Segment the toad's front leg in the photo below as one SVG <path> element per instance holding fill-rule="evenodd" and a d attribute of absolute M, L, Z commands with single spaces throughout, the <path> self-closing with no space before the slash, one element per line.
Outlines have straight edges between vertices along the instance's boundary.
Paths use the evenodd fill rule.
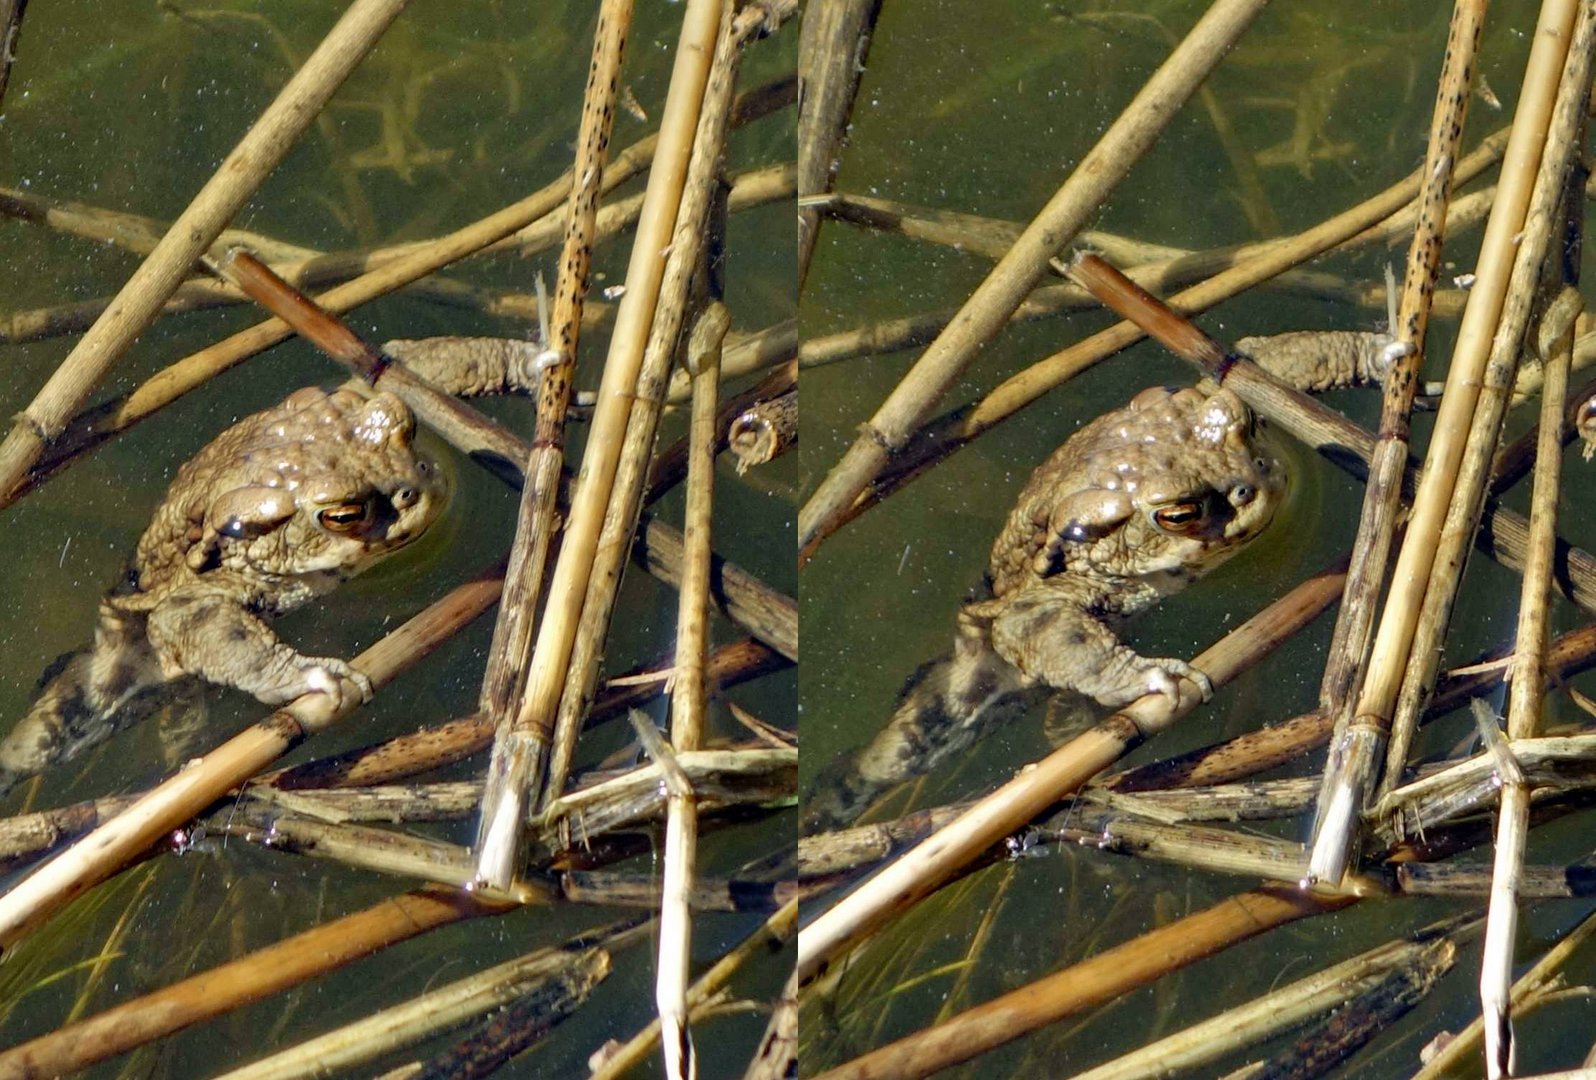
<path fill-rule="evenodd" d="M 339 658 L 305 656 L 279 640 L 267 624 L 228 596 L 206 591 L 184 589 L 162 600 L 149 615 L 148 637 L 168 678 L 184 672 L 243 690 L 266 704 L 280 705 L 315 691 L 329 695 L 335 708 L 371 699 L 373 688 L 369 678 Z"/>
<path fill-rule="evenodd" d="M 991 640 L 996 652 L 1031 680 L 1085 695 L 1110 708 L 1119 708 L 1149 693 L 1161 693 L 1178 703 L 1181 677 L 1197 685 L 1206 702 L 1214 693 L 1208 676 L 1178 658 L 1146 657 L 1120 642 L 1110 627 L 1065 592 L 1048 588 L 1028 588 L 980 606 L 991 616 Z"/>

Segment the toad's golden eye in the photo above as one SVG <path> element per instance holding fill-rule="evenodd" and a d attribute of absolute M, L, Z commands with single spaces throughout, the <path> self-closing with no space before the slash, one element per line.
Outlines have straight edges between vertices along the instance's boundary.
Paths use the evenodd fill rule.
<path fill-rule="evenodd" d="M 332 532 L 342 534 L 354 533 L 369 523 L 372 518 L 372 506 L 370 500 L 361 502 L 351 502 L 339 504 L 325 508 L 318 512 L 317 519 L 322 526 Z"/>
<path fill-rule="evenodd" d="M 1189 535 L 1201 529 L 1205 519 L 1205 508 L 1201 501 L 1182 501 L 1158 508 L 1152 515 L 1155 523 L 1161 528 L 1168 532 L 1179 535 Z"/>

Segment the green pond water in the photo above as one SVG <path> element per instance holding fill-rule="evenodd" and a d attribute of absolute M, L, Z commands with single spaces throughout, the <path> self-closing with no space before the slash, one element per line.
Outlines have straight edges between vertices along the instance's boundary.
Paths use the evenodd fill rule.
<path fill-rule="evenodd" d="M 1421 163 L 1449 16 L 1446 5 L 1308 3 L 1271 7 L 1109 200 L 1091 227 L 1195 249 L 1299 231 L 1399 180 Z M 973 5 L 924 1 L 883 6 L 837 178 L 838 191 L 1024 222 L 1033 216 L 1206 5 L 1191 3 Z M 802 574 L 804 784 L 836 753 L 862 745 L 885 721 L 907 676 L 949 647 L 955 611 L 983 573 L 990 544 L 1030 470 L 1080 424 L 1150 384 L 1193 382 L 1192 368 L 1144 342 L 1058 388 L 830 538 Z M 801 1061 L 816 1073 L 1251 886 L 1254 882 L 1087 850 L 1052 847 L 979 872 L 940 893 L 871 942 L 827 991 L 805 1000 Z M 1370 904 L 1277 931 L 1095 1011 L 1051 1026 L 939 1076 L 1067 1076 L 1468 905 L 1411 900 Z M 1351 545 L 1362 487 L 1304 447 L 1276 435 L 1293 477 L 1291 496 L 1264 538 L 1197 586 L 1136 621 L 1129 640 L 1147 655 L 1190 656 Z M 822 228 L 800 311 L 806 338 L 910 313 L 958 307 L 991 266 L 976 255 L 829 221 Z M 1130 760 L 1141 763 L 1295 715 L 1313 707 L 1333 620 L 1327 615 Z M 916 349 L 805 370 L 802 463 L 806 489 L 815 486 L 922 350 Z M 877 819 L 981 793 L 1051 749 L 1041 709 L 880 806 Z M 1417 1069 L 1419 1049 L 1438 1031 L 1459 1029 L 1477 1010 L 1477 941 L 1433 995 L 1342 1071 L 1402 1077 Z M 1262 289 L 1207 313 L 1200 323 L 1220 339 L 1308 328 L 1370 329 L 1384 322 L 1383 310 Z M 1011 327 L 983 351 L 937 412 L 974 399 L 1012 374 L 1110 322 L 1096 311 Z M 1468 146 L 1511 116 L 1536 10 L 1529 3 L 1492 5 L 1480 67 L 1502 110 L 1474 101 Z M 1512 636 L 1517 578 L 1477 557 L 1470 566 L 1445 659 L 1455 663 Z M 1591 1005 L 1570 1000 L 1529 1017 L 1520 1027 L 1520 1068 L 1570 1067 L 1588 1047 Z M 1587 901 L 1538 903 L 1521 930 L 1519 960 L 1527 965 L 1551 935 L 1590 910 Z M 1536 832 L 1531 859 L 1554 862 L 1588 855 L 1588 815 Z M 1319 264 L 1355 282 L 1374 282 L 1406 253 L 1374 248 Z M 1470 730 L 1462 714 L 1427 728 L 1421 749 L 1445 751 Z M 1592 521 L 1575 494 L 1565 498 L 1562 532 L 1588 544 Z M 1343 391 L 1330 402 L 1369 425 L 1379 413 L 1375 396 Z M 1470 268 L 1478 230 L 1448 248 L 1448 276 Z M 1590 490 L 1590 475 L 1570 452 L 1564 492 Z M 1432 323 L 1432 355 L 1447 356 L 1456 322 Z M 1272 833 L 1301 840 L 1308 823 L 1289 822 Z M 1576 984 L 1596 972 L 1588 956 L 1569 975 Z M 1579 622 L 1567 605 L 1555 608 L 1561 626 Z M 1564 698 L 1553 717 L 1576 719 Z"/>
<path fill-rule="evenodd" d="M 532 5 L 412 4 L 234 224 L 321 250 L 341 250 L 441 235 L 540 188 L 570 166 L 597 5 L 559 2 Z M 222 3 L 59 3 L 31 8 L 0 124 L 0 183 L 39 195 L 169 220 L 179 212 L 344 7 L 302 0 Z M 213 839 L 141 866 L 65 913 L 0 963 L 0 1045 L 10 1045 L 408 889 L 417 883 Z M 1 527 L 8 556 L 0 584 L 0 718 L 21 715 L 46 664 L 89 640 L 99 596 L 116 578 L 177 465 L 230 423 L 305 384 L 341 382 L 342 370 L 296 339 L 219 376 L 10 508 Z M 208 1076 L 471 972 L 623 917 L 620 909 L 570 906 L 534 909 L 442 930 L 92 1070 L 94 1076 Z M 456 481 L 452 506 L 423 542 L 277 625 L 284 638 L 306 653 L 350 656 L 508 551 L 518 495 L 440 443 L 434 446 Z M 292 761 L 340 751 L 473 712 L 492 625 L 491 615 L 456 637 L 350 719 L 296 752 Z M 114 294 L 138 259 L 112 247 L 7 220 L 0 292 L 7 313 Z M 623 952 L 587 1007 L 502 1076 L 585 1076 L 587 1057 L 609 1039 L 627 1039 L 654 1017 L 652 937 Z M 716 549 L 789 595 L 796 588 L 790 544 L 798 465 L 789 460 L 741 480 L 721 470 Z M 790 204 L 735 214 L 728 230 L 727 285 L 734 330 L 756 330 L 794 314 Z M 47 777 L 36 792 L 13 792 L 0 814 L 145 787 L 163 772 L 153 723 Z M 679 4 L 641 4 L 634 23 L 623 80 L 649 118 L 619 114 L 612 146 L 625 148 L 657 126 L 681 22 Z M 142 336 L 94 397 L 124 392 L 167 364 L 262 317 L 243 307 L 163 319 Z M 676 595 L 636 570 L 628 574 L 605 661 L 611 674 L 667 654 L 674 634 Z M 361 307 L 349 321 L 368 340 L 445 334 L 527 335 L 527 323 L 400 296 Z M 705 836 L 701 870 L 721 876 L 792 841 L 790 811 Z M 74 337 L 0 346 L 0 412 L 20 411 L 69 351 Z M 767 1020 L 763 1013 L 732 1009 L 698 1028 L 705 1076 L 728 1075 L 744 1066 Z M 728 156 L 733 170 L 792 160 L 795 118 L 791 108 L 733 134 Z M 459 281 L 530 293 L 536 273 L 553 283 L 554 254 L 491 258 L 457 267 Z M 795 678 L 790 671 L 749 684 L 729 695 L 759 718 L 789 729 L 795 721 Z M 760 924 L 763 914 L 704 914 L 697 920 L 693 957 L 704 967 Z M 748 51 L 741 85 L 755 86 L 793 70 L 797 25 Z M 786 968 L 778 955 L 755 961 L 731 985 L 735 996 L 765 1002 L 779 990 Z M 241 694 L 208 695 L 216 742 L 266 712 Z M 595 256 L 596 289 L 622 282 L 630 240 L 603 244 Z M 633 740 L 623 721 L 585 737 L 579 757 L 593 763 Z M 585 335 L 579 389 L 596 387 L 608 324 Z M 530 436 L 531 402 L 491 401 L 485 409 Z M 424 833 L 469 843 L 473 820 L 423 827 Z M 714 737 L 745 737 L 720 706 L 710 720 Z M 657 857 L 644 853 L 615 869 L 657 877 Z M 452 1035 L 393 1058 L 392 1064 L 448 1046 Z M 686 430 L 676 413 L 662 427 L 664 441 Z M 679 524 L 680 494 L 656 508 Z M 739 636 L 720 624 L 716 641 Z"/>

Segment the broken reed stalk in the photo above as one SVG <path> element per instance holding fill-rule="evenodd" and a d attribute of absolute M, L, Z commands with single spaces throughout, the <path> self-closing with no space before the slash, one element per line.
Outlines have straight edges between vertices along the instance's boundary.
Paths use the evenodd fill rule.
<path fill-rule="evenodd" d="M 802 20 L 799 55 L 805 89 L 805 102 L 798 121 L 798 194 L 800 199 L 797 244 L 797 289 L 801 295 L 820 225 L 820 210 L 803 202 L 832 189 L 861 76 L 865 66 L 881 0 L 845 0 L 809 6 Z"/>
<path fill-rule="evenodd" d="M 798 926 L 798 900 L 789 900 L 768 919 L 716 962 L 688 990 L 688 1008 L 702 1008 L 746 962 L 759 954 L 785 947 Z M 659 1039 L 659 1021 L 655 1018 L 647 1027 L 609 1052 L 586 1080 L 617 1080 L 642 1063 Z"/>
<path fill-rule="evenodd" d="M 709 634 L 709 587 L 720 351 L 730 321 L 725 305 L 715 300 L 697 320 L 688 354 L 695 385 L 690 424 L 686 503 L 683 529 L 685 548 L 677 616 L 676 661 L 671 693 L 671 745 L 677 754 L 700 748 L 707 706 L 706 664 Z M 697 863 L 698 810 L 695 792 L 671 796 L 667 805 L 656 989 L 667 1077 L 687 1077 L 697 1073 L 688 1022 L 688 992 L 692 922 L 688 901 Z M 730 8 L 723 17 L 729 30 Z"/>
<path fill-rule="evenodd" d="M 437 988 L 220 1075 L 214 1080 L 291 1080 L 366 1065 L 377 1058 L 432 1037 L 516 1003 L 532 1000 L 555 1004 L 563 1014 L 586 1001 L 589 991 L 608 975 L 612 966 L 609 948 L 593 944 L 567 945 L 540 949 Z"/>
<path fill-rule="evenodd" d="M 743 1080 L 785 1080 L 798 1074 L 799 1009 L 798 1004 L 798 979 L 795 971 L 789 977 L 777 999 L 773 1002 L 770 1019 L 755 1055 L 744 1074 Z"/>
<path fill-rule="evenodd" d="M 1402 481 L 1408 458 L 1411 410 L 1424 354 L 1425 336 L 1443 247 L 1452 180 L 1452 166 L 1457 158 L 1471 90 L 1470 84 L 1485 13 L 1485 0 L 1456 0 L 1426 150 L 1415 230 L 1409 246 L 1403 285 L 1392 334 L 1391 362 L 1383 381 L 1381 414 L 1347 581 L 1321 683 L 1320 708 L 1335 719 L 1338 736 L 1352 720 L 1346 708 L 1359 682 L 1401 508 Z"/>
<path fill-rule="evenodd" d="M 1388 770 L 1401 768 L 1402 758 L 1385 757 L 1386 742 L 1402 699 L 1407 731 L 1416 718 L 1418 699 L 1433 677 L 1440 629 L 1450 605 L 1449 566 L 1453 584 L 1478 523 L 1485 474 L 1499 434 L 1501 411 L 1488 402 L 1476 412 L 1488 366 L 1505 369 L 1507 387 L 1511 386 L 1518 345 L 1546 245 L 1551 216 L 1563 186 L 1563 168 L 1541 164 L 1564 71 L 1578 0 L 1545 0 L 1536 33 L 1492 211 L 1481 246 L 1474 284 L 1461 322 L 1439 412 L 1370 653 L 1366 675 L 1344 737 L 1331 748 L 1305 881 L 1336 882 L 1348 866 L 1357 837 L 1359 817 L 1379 776 L 1382 758 Z M 1504 355 L 1493 356 L 1493 339 L 1503 343 L 1503 312 L 1523 306 Z M 1483 460 L 1470 471 L 1473 486 L 1459 486 L 1459 473 L 1469 446 L 1483 444 Z M 1533 192 L 1544 206 L 1536 226 L 1525 232 Z M 1509 304 L 1508 289 L 1513 279 L 1524 292 L 1523 305 Z M 1522 257 L 1531 247 L 1539 250 L 1532 265 Z M 1426 607 L 1425 623 L 1433 632 L 1422 634 L 1419 621 Z"/>
<path fill-rule="evenodd" d="M 780 399 L 795 392 L 797 376 L 797 358 L 789 358 L 758 383 L 724 401 L 720 406 L 713 421 L 713 429 L 716 435 L 715 453 L 730 447 L 735 452 L 731 427 L 741 416 L 765 403 Z M 654 456 L 644 493 L 644 504 L 648 505 L 685 477 L 691 435 L 682 437 L 670 446 L 658 451 Z M 721 369 L 722 382 L 726 381 L 726 372 L 723 363 Z M 778 449 L 777 453 L 783 452 L 789 445 Z"/>
<path fill-rule="evenodd" d="M 1596 737 L 1568 736 L 1495 741 L 1489 752 L 1443 767 L 1427 766 L 1417 778 L 1387 794 L 1365 815 L 1366 825 L 1380 844 L 1394 846 L 1434 836 L 1433 829 L 1476 814 L 1488 813 L 1508 782 L 1531 789 L 1531 805 L 1539 805 L 1557 796 L 1567 808 L 1577 794 L 1590 790 L 1591 761 L 1596 761 Z M 1473 704 L 1477 723 L 1484 702 L 1476 700 Z M 1489 882 L 1488 876 L 1482 872 L 1479 879 Z"/>
<path fill-rule="evenodd" d="M 311 692 L 249 728 L 167 779 L 123 812 L 102 825 L 0 897 L 0 949 L 12 945 L 77 896 L 121 870 L 163 836 L 184 823 L 302 740 L 355 710 L 353 699 L 342 713 L 334 712 L 326 694 Z M 499 581 L 496 575 L 460 585 L 350 661 L 380 688 L 430 652 L 449 636 L 487 610 L 498 599 Z"/>
<path fill-rule="evenodd" d="M 1456 951 L 1454 939 L 1476 928 L 1455 917 L 1374 948 L 1137 1049 L 1118 1058 L 1075 1075 L 1073 1080 L 1138 1080 L 1143 1077 L 1200 1069 L 1228 1056 L 1292 1030 L 1311 1019 L 1338 1009 L 1347 1001 L 1379 983 L 1390 974 L 1419 965 L 1439 951 Z"/>
<path fill-rule="evenodd" d="M 0 448 L 0 507 L 9 505 L 48 441 L 54 439 L 189 272 L 194 263 L 272 171 L 404 7 L 406 0 L 355 0 L 297 72 L 292 77 L 172 225 L 163 240 L 126 283 L 113 304 L 78 343 L 26 409 L 21 412 Z"/>
<path fill-rule="evenodd" d="M 700 1009 L 712 1000 L 747 961 L 785 947 L 797 928 L 798 900 L 788 901 L 752 933 L 718 960 L 688 989 L 688 1006 L 694 1010 Z M 660 1026 L 657 1018 L 625 1043 L 611 1050 L 600 1064 L 596 1065 L 587 1080 L 618 1080 L 643 1063 L 660 1037 Z"/>
<path fill-rule="evenodd" d="M 1513 986 L 1510 999 L 1513 1009 L 1519 1009 L 1543 994 L 1563 987 L 1564 979 L 1561 969 L 1596 937 L 1596 911 L 1587 915 L 1560 940 L 1547 951 Z M 1444 1076 L 1455 1076 L 1480 1047 L 1482 1034 L 1482 1020 L 1478 1017 L 1438 1050 L 1414 1076 L 1414 1080 L 1437 1080 Z M 1468 1063 L 1477 1070 L 1478 1065 L 1476 1061 Z M 1581 1074 L 1563 1074 L 1575 1077 Z"/>
<path fill-rule="evenodd" d="M 506 804 L 502 785 L 511 775 L 506 764 L 518 737 L 513 726 L 525 684 L 535 615 L 553 534 L 564 459 L 564 427 L 573 387 L 583 305 L 589 286 L 591 258 L 600 189 L 613 121 L 620 68 L 632 16 L 633 0 L 607 0 L 601 5 L 582 111 L 565 234 L 556 286 L 555 304 L 538 389 L 534 442 L 525 467 L 515 535 L 501 603 L 481 687 L 478 707 L 494 723 L 495 735 L 477 833 L 477 850 L 487 852 L 489 827 Z M 492 881 L 507 882 L 515 870 L 499 861 L 491 869 Z M 521 806 L 520 798 L 512 795 L 508 805 Z"/>
<path fill-rule="evenodd" d="M 746 8 L 721 29 L 713 52 L 698 123 L 654 313 L 635 386 L 635 393 L 582 603 L 582 617 L 572 642 L 567 670 L 555 713 L 547 770 L 534 800 L 540 808 L 561 793 L 569 772 L 584 713 L 590 702 L 619 587 L 625 550 L 637 526 L 640 498 L 656 442 L 657 426 L 672 366 L 681 352 L 691 286 L 695 279 L 707 290 L 716 274 L 706 263 L 711 251 L 709 235 L 723 235 L 724 209 L 718 177 L 727 130 L 726 117 L 743 45 L 761 24 L 758 8 Z M 720 348 L 725 335 L 714 314 L 695 327 L 686 344 L 689 368 L 703 361 L 694 352 Z"/>
<path fill-rule="evenodd" d="M 758 403 L 735 417 L 727 429 L 727 444 L 737 462 L 737 470 L 740 476 L 751 468 L 768 462 L 785 453 L 796 444 L 798 436 L 798 394 L 795 386 L 781 395 Z"/>
<path fill-rule="evenodd" d="M 1569 285 L 1554 301 L 1543 323 L 1538 349 L 1545 367 L 1530 520 L 1530 544 L 1522 583 L 1507 723 L 1509 740 L 1532 738 L 1539 734 L 1548 642 L 1548 606 L 1555 553 L 1555 529 L 1562 457 L 1561 438 L 1575 320 L 1582 302 L 1577 290 Z M 1487 1074 L 1492 1080 L 1509 1074 L 1512 1042 L 1509 1001 L 1517 920 L 1517 894 L 1528 830 L 1530 788 L 1503 775 L 1486 940 L 1480 971 L 1481 1004 L 1485 1025 Z M 1582 41 L 1577 31 L 1573 49 Z"/>
<path fill-rule="evenodd" d="M 935 890 L 990 846 L 1093 777 L 1124 754 L 1199 705 L 1202 696 L 1194 685 L 1183 679 L 1178 707 L 1163 694 L 1148 694 L 1028 768 L 882 870 L 800 931 L 798 969 L 801 981 L 809 981 L 856 940 Z M 1241 625 L 1191 662 L 1218 688 L 1324 610 L 1339 594 L 1344 576 L 1340 571 L 1327 571 L 1306 580 Z"/>
<path fill-rule="evenodd" d="M 955 409 L 928 424 L 913 446 L 897 455 L 890 469 L 814 539 L 800 546 L 801 557 L 808 557 L 824 537 L 895 492 L 939 462 L 1081 372 L 1142 339 L 1144 332 L 1133 323 L 1123 322 L 1092 335 L 1010 377 L 978 401 Z M 1423 175 L 1417 171 L 1383 191 L 1297 235 L 1266 246 L 1259 254 L 1169 298 L 1168 305 L 1184 314 L 1196 314 L 1276 276 L 1340 244 L 1403 209 L 1420 191 Z M 1501 129 L 1488 137 L 1458 164 L 1454 181 L 1461 184 L 1500 159 L 1511 129 Z"/>
<path fill-rule="evenodd" d="M 61 1028 L 0 1053 L 0 1074 L 20 1076 L 56 1076 L 77 1070 L 335 970 L 358 959 L 441 926 L 510 910 L 516 905 L 493 901 L 455 890 L 430 887 L 396 896 L 356 913 L 331 921 L 242 957 Z"/>
<path fill-rule="evenodd" d="M 619 306 L 592 423 L 536 641 L 522 701 L 509 738 L 497 740 L 488 778 L 489 795 L 478 834 L 478 875 L 482 881 L 502 887 L 512 878 L 529 803 L 542 784 L 552 729 L 606 509 L 660 285 L 694 135 L 721 4 L 719 0 L 690 0 L 686 9 L 645 198 L 625 278 L 628 288 Z"/>
<path fill-rule="evenodd" d="M 992 339 L 1047 271 L 1048 262 L 1075 236 L 1264 6 L 1261 0 L 1216 0 L 1148 81 L 961 308 L 960 313 L 938 337 L 865 425 L 858 439 L 818 486 L 799 514 L 798 544 L 801 550 L 829 530 L 919 429 L 932 410 L 986 342 Z"/>
<path fill-rule="evenodd" d="M 1322 897 L 1287 887 L 1265 887 L 1229 898 L 959 1014 L 932 1028 L 922 1030 L 816 1076 L 813 1080 L 912 1080 L 969 1059 L 1062 1018 L 1079 1014 L 1238 943 L 1301 918 L 1331 912 L 1355 902 L 1352 897 Z"/>

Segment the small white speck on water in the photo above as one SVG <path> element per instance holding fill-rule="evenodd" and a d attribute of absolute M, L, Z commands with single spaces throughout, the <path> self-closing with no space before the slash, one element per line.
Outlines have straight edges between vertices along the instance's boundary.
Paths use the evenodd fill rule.
<path fill-rule="evenodd" d="M 899 562 L 897 569 L 897 573 L 901 576 L 906 565 L 912 546 L 912 544 L 906 544 Z"/>
<path fill-rule="evenodd" d="M 58 568 L 63 567 L 69 549 L 72 541 L 72 536 L 68 535 L 63 545 L 58 563 Z"/>

